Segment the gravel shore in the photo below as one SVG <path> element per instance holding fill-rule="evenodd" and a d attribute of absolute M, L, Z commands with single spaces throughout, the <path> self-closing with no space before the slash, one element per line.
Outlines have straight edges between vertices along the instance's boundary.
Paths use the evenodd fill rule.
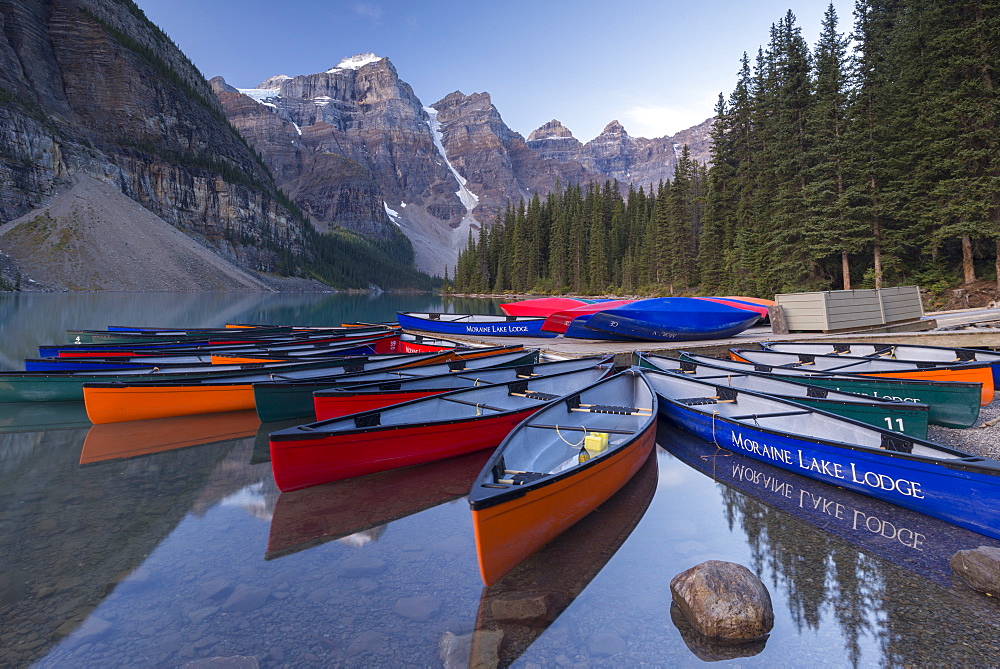
<path fill-rule="evenodd" d="M 929 440 L 940 444 L 953 447 L 971 454 L 1000 460 L 1000 402 L 994 394 L 994 400 L 988 405 L 981 407 L 979 418 L 975 426 L 965 429 L 951 429 L 933 425 L 929 427 L 928 436 Z"/>

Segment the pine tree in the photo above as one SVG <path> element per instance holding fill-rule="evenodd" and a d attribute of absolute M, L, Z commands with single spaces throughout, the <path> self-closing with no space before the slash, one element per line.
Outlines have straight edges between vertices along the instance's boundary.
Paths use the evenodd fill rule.
<path fill-rule="evenodd" d="M 849 255 L 859 253 L 864 246 L 866 228 L 846 216 L 844 209 L 845 188 L 844 173 L 845 134 L 848 110 L 848 85 L 846 67 L 848 39 L 838 31 L 838 18 L 832 3 L 824 16 L 822 33 L 814 51 L 815 77 L 815 95 L 807 121 L 809 138 L 808 171 L 809 176 L 805 199 L 808 215 L 805 222 L 806 241 L 813 256 L 819 258 L 834 256 L 839 263 L 842 287 L 846 290 L 852 289 Z"/>

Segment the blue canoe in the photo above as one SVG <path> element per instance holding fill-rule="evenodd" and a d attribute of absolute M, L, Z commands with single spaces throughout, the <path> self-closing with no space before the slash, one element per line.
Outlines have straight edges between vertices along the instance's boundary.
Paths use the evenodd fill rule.
<path fill-rule="evenodd" d="M 754 325 L 760 319 L 757 314 L 743 309 L 710 301 L 681 297 L 644 299 L 624 306 L 595 313 L 585 324 L 587 328 L 629 338 L 656 341 L 676 341 L 710 339 L 731 337 Z"/>
<path fill-rule="evenodd" d="M 404 329 L 455 335 L 551 337 L 558 336 L 554 333 L 545 332 L 540 329 L 546 318 L 538 317 L 524 317 L 497 315 L 434 313 L 397 312 L 398 323 Z"/>
<path fill-rule="evenodd" d="M 1000 462 L 872 426 L 762 394 L 664 373 L 646 373 L 650 384 L 660 399 L 659 413 L 691 433 L 718 446 L 795 473 L 858 492 L 928 515 L 997 539 L 1000 534 Z"/>

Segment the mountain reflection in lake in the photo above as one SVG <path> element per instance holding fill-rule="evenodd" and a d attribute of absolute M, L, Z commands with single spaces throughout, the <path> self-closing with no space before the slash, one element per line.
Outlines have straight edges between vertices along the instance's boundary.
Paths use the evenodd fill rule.
<path fill-rule="evenodd" d="M 237 656 L 254 657 L 259 666 L 462 666 L 476 647 L 478 658 L 516 666 L 697 666 L 708 660 L 744 666 L 995 664 L 1000 652 L 997 602 L 972 592 L 951 575 L 946 563 L 954 549 L 991 544 L 985 537 L 741 458 L 714 457 L 715 447 L 664 427 L 657 438 L 663 449 L 624 494 L 520 567 L 502 588 L 484 589 L 478 574 L 469 509 L 455 481 L 469 476 L 461 462 L 427 469 L 427 491 L 400 472 L 367 489 L 363 481 L 342 487 L 352 503 L 340 505 L 335 485 L 304 496 L 279 498 L 266 455 L 266 430 L 241 415 L 204 420 L 136 424 L 115 430 L 88 428 L 76 407 L 0 407 L 0 666 L 181 666 L 194 660 Z M 185 296 L 24 295 L 13 310 L 10 296 L 0 295 L 3 358 L 20 360 L 35 345 L 57 341 L 52 318 L 67 328 L 97 328 L 121 322 L 214 327 L 227 321 L 327 323 L 342 320 L 386 320 L 396 310 L 447 310 L 427 297 L 378 299 L 319 296 Z M 723 653 L 681 631 L 671 618 L 669 581 L 675 574 L 708 558 L 739 562 L 758 572 L 771 591 L 777 624 L 766 645 Z M 469 303 L 457 310 L 495 310 L 495 303 Z"/>

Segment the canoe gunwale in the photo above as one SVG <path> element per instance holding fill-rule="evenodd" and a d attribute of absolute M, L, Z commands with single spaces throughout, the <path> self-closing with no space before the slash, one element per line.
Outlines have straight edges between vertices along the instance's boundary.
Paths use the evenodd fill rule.
<path fill-rule="evenodd" d="M 561 401 L 567 401 L 568 397 L 559 398 L 549 403 L 515 428 L 499 446 L 484 466 L 483 470 L 474 483 L 469 495 L 469 507 L 475 511 L 489 508 L 524 496 L 530 492 L 536 491 L 596 466 L 602 466 L 628 454 L 633 446 L 644 438 L 651 429 L 655 431 L 657 422 L 658 396 L 641 371 L 637 371 L 633 368 L 601 379 L 595 383 L 570 395 L 577 396 L 600 384 L 627 374 L 638 375 L 645 384 L 651 395 L 651 415 L 635 414 L 648 419 L 634 431 L 630 431 L 626 441 L 615 448 L 590 457 L 587 461 L 575 465 L 561 472 L 551 473 L 533 481 L 519 485 L 510 485 L 487 483 L 482 482 L 503 457 L 506 441 L 519 431 L 533 426 L 536 421 L 544 417 L 544 410 Z M 565 429 L 588 431 L 585 426 L 566 425 Z M 491 492 L 487 494 L 480 489 L 488 486 Z"/>
<path fill-rule="evenodd" d="M 592 368 L 586 368 L 529 379 L 523 379 L 508 381 L 471 388 L 464 388 L 435 395 L 429 398 L 419 398 L 380 409 L 359 412 L 345 417 L 339 417 L 284 429 L 270 434 L 269 439 L 273 442 L 292 442 L 302 440 L 313 440 L 344 435 L 461 424 L 472 421 L 480 421 L 486 418 L 508 417 L 513 414 L 529 411 L 534 412 L 580 392 L 580 386 L 573 386 L 564 394 L 545 400 L 540 400 L 537 404 L 527 405 L 501 410 L 494 410 L 494 413 L 464 417 L 421 421 L 411 421 L 397 424 L 362 426 L 358 425 L 366 418 L 379 416 L 386 411 L 395 411 L 431 399 L 448 401 L 450 395 L 459 395 L 472 391 L 497 390 L 517 384 L 529 383 L 533 380 L 537 381 L 586 372 Z M 355 421 L 355 427 L 341 430 L 324 430 L 322 426 L 334 423 L 343 423 L 349 420 Z M 484 408 L 493 408 L 483 403 L 477 403 Z"/>

